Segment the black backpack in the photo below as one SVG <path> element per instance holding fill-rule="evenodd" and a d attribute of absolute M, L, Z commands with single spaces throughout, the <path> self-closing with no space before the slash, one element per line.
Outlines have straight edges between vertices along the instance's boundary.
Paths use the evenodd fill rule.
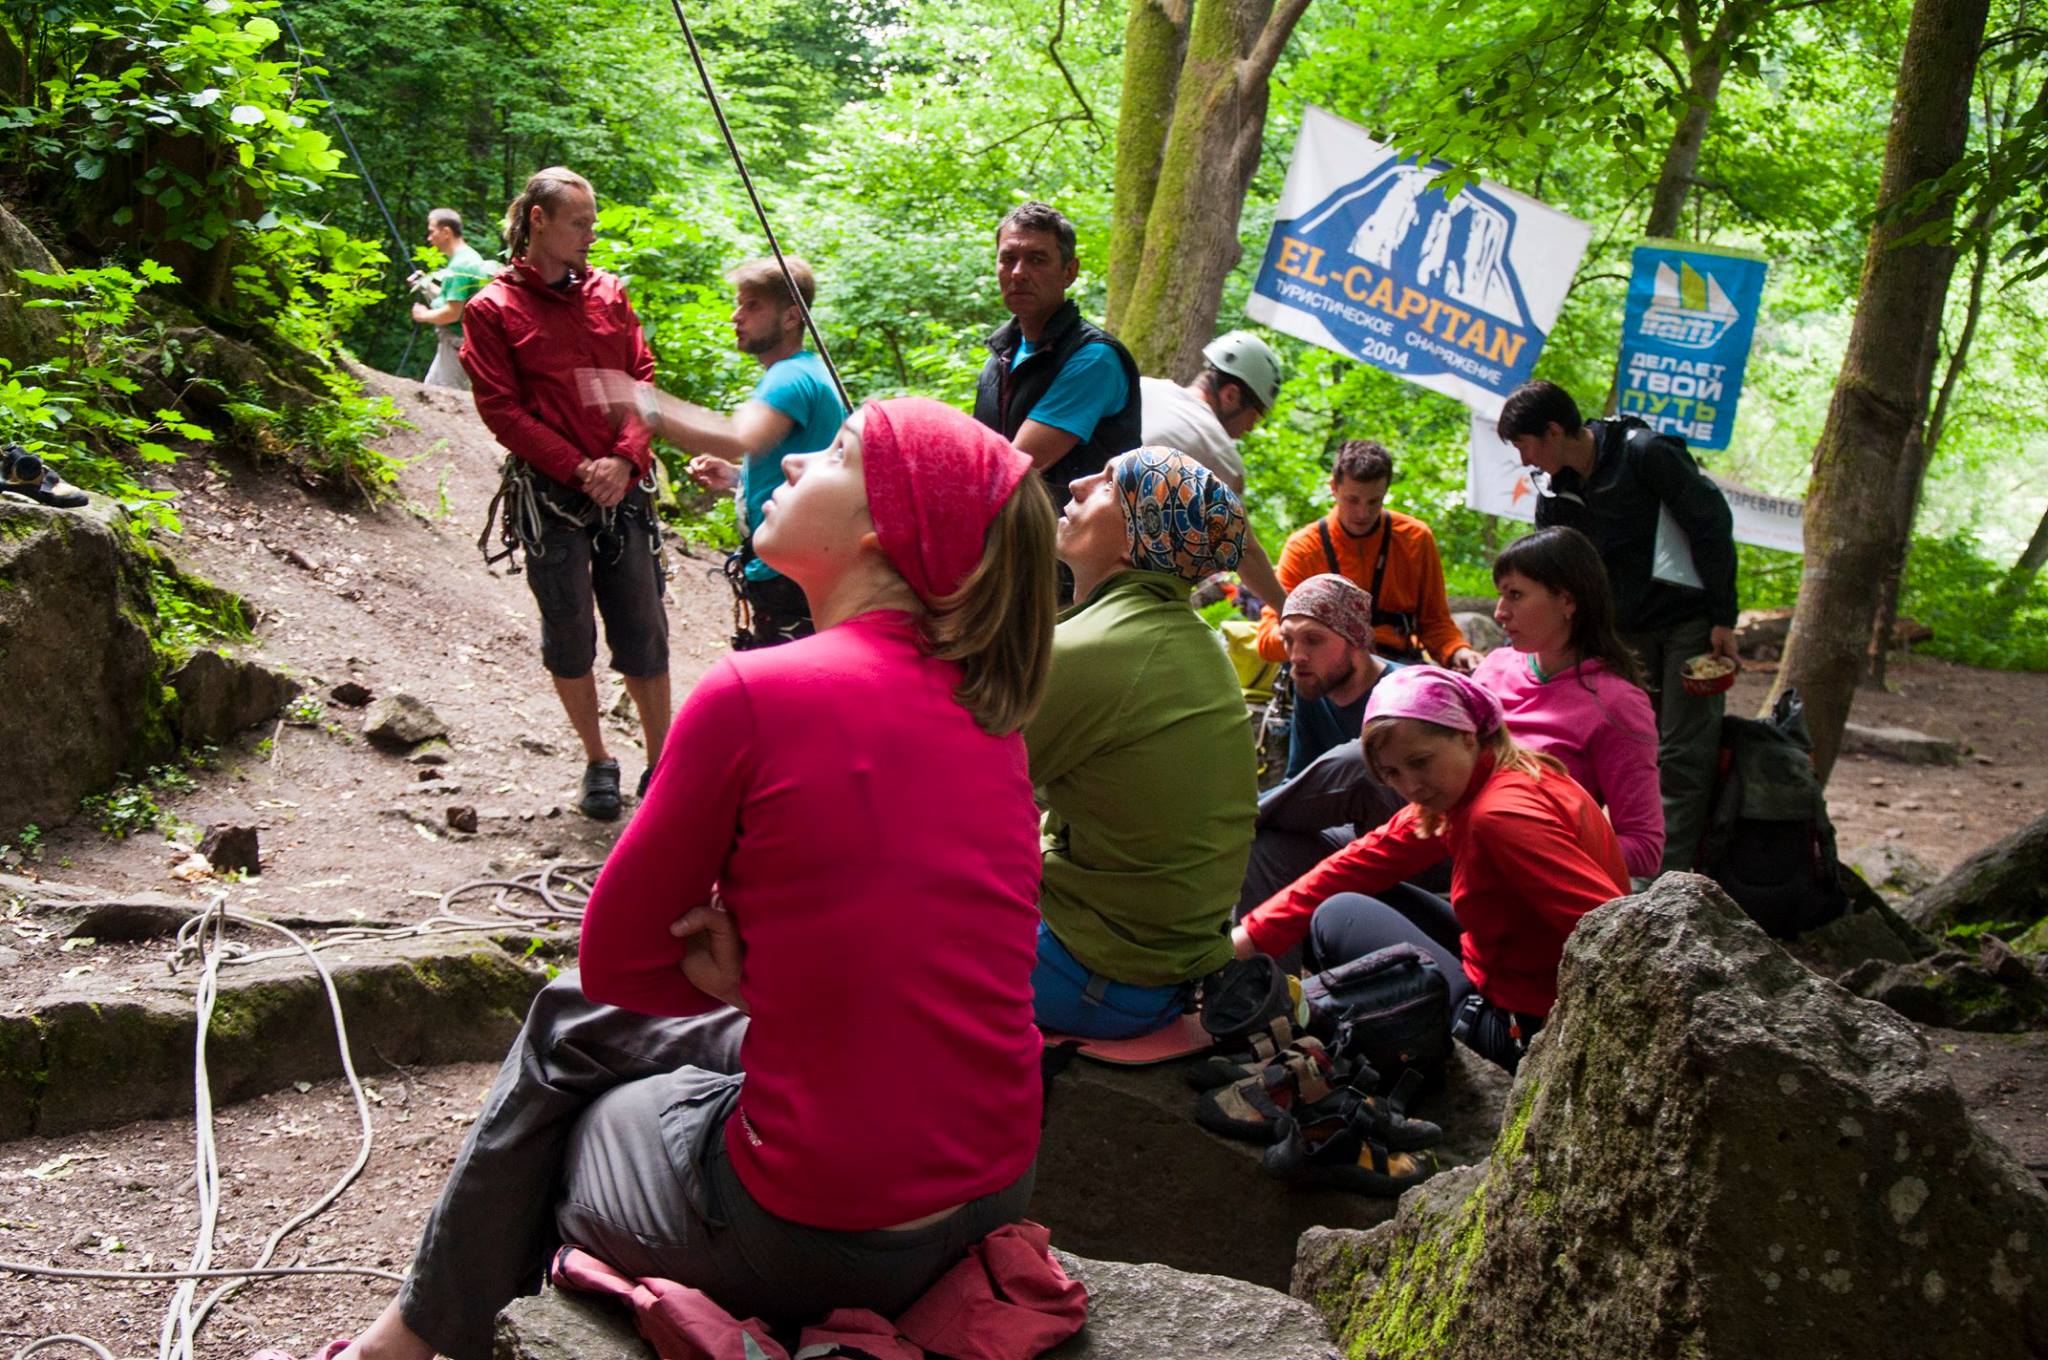
<path fill-rule="evenodd" d="M 1410 1069 L 1418 1073 L 1423 1087 L 1435 1087 L 1449 1058 L 1451 1025 L 1448 984 L 1434 958 L 1412 944 L 1396 944 L 1303 978 L 1302 991 L 1309 1010 L 1309 1032 L 1323 1039 L 1334 1058 L 1365 1061 L 1378 1075 L 1380 1091 L 1390 1090 Z"/>
<path fill-rule="evenodd" d="M 1724 717 L 1716 789 L 1698 860 L 1698 871 L 1714 879 L 1747 914 L 1776 939 L 1790 939 L 1836 919 L 1848 906 L 1840 883 L 1835 834 L 1811 757 L 1812 744 L 1798 693 L 1789 690 L 1781 696 L 1768 719 Z"/>

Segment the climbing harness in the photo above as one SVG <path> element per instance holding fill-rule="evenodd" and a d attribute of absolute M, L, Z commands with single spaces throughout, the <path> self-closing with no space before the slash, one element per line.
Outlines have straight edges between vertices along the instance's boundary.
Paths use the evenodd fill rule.
<path fill-rule="evenodd" d="M 730 155 L 776 261 L 783 274 L 788 295 L 799 308 L 805 328 L 830 376 L 843 409 L 853 410 L 846 388 L 784 255 L 735 139 L 711 76 L 689 22 L 681 0 L 670 0 L 671 7 L 679 23 L 698 75 Z"/>
<path fill-rule="evenodd" d="M 564 504 L 537 482 L 537 473 L 523 460 L 509 453 L 502 463 L 499 486 L 490 503 L 476 544 L 488 567 L 523 552 L 529 562 L 545 561 L 544 532 L 550 519 L 589 532 L 593 539 L 593 550 L 607 566 L 616 563 L 625 549 L 626 536 L 621 529 L 621 520 L 637 521 L 647 532 L 649 550 L 661 567 L 659 523 L 651 507 L 657 484 L 651 474 L 641 479 L 629 495 L 613 507 L 600 507 L 581 493 L 573 493 L 581 504 Z M 522 568 L 513 560 L 506 573 L 515 576 Z M 491 545 L 494 528 L 499 539 L 496 551 Z"/>

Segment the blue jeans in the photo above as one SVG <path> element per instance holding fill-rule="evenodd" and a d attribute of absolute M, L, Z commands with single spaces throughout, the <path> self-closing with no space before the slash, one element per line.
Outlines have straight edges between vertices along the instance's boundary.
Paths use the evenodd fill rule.
<path fill-rule="evenodd" d="M 1109 981 L 1094 974 L 1073 957 L 1042 921 L 1037 939 L 1037 965 L 1033 974 L 1035 1022 L 1043 1029 L 1087 1038 L 1108 1039 L 1134 1038 L 1156 1031 L 1176 1019 L 1184 1010 L 1189 984 L 1142 986 Z"/>

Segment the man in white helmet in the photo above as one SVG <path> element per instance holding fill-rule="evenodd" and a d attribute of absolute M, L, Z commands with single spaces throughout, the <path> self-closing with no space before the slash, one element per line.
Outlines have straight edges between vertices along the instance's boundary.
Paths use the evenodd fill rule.
<path fill-rule="evenodd" d="M 1245 472 L 1236 442 L 1255 425 L 1276 400 L 1282 368 L 1273 350 L 1250 332 L 1239 330 L 1220 336 L 1203 349 L 1205 367 L 1186 387 L 1161 378 L 1140 377 L 1142 443 L 1172 448 L 1195 458 L 1243 497 Z M 1248 526 L 1238 573 L 1244 582 L 1263 602 L 1276 603 L 1287 597 L 1268 556 Z"/>

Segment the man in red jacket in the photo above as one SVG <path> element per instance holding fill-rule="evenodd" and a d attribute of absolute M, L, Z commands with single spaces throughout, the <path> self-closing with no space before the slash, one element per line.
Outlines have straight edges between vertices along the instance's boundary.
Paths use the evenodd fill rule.
<path fill-rule="evenodd" d="M 649 771 L 658 759 L 671 717 L 667 620 L 658 533 L 644 482 L 653 462 L 647 425 L 636 415 L 613 416 L 583 401 L 576 376 L 578 369 L 621 370 L 644 384 L 653 378 L 654 360 L 620 281 L 587 265 L 597 210 L 589 182 L 565 168 L 539 170 L 507 211 L 506 232 L 512 263 L 465 305 L 462 359 L 483 422 L 520 464 L 508 467 L 508 492 L 530 496 L 532 513 L 508 514 L 527 556 L 527 576 L 541 613 L 541 657 L 588 759 L 578 809 L 596 820 L 613 820 L 621 809 L 619 765 L 605 748 L 595 681 L 596 615 L 602 615 L 613 668 L 620 672 L 641 719 Z"/>

